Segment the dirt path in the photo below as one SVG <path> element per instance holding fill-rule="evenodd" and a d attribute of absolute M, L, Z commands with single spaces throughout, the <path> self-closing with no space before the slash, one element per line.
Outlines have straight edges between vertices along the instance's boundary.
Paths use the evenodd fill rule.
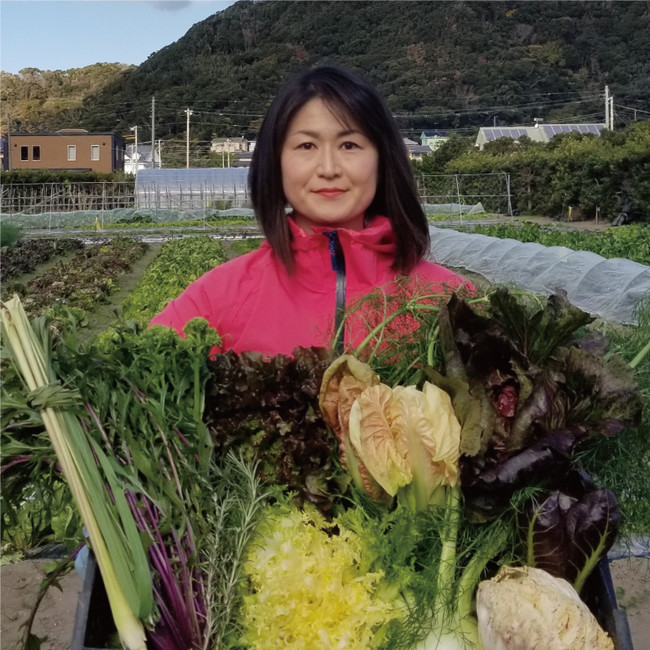
<path fill-rule="evenodd" d="M 109 302 L 100 304 L 88 317 L 88 327 L 82 328 L 78 331 L 78 338 L 84 342 L 90 341 L 93 337 L 103 331 L 116 322 L 116 312 L 124 300 L 133 290 L 138 283 L 144 271 L 155 258 L 160 250 L 162 243 L 151 243 L 143 256 L 132 264 L 130 270 L 119 277 L 117 281 L 117 290 L 110 295 Z"/>
<path fill-rule="evenodd" d="M 623 558 L 612 561 L 610 567 L 615 588 L 618 605 L 626 611 L 632 638 L 634 650 L 647 650 L 650 646 L 650 557 L 643 558 Z"/>
<path fill-rule="evenodd" d="M 52 560 L 24 560 L 17 563 L 0 567 L 0 647 L 4 650 L 16 650 L 22 647 L 20 644 L 24 630 L 23 626 L 28 619 L 38 595 L 40 585 L 44 577 L 44 568 Z M 79 575 L 73 570 L 60 580 L 61 589 L 49 589 L 39 607 L 32 632 L 40 637 L 48 636 L 47 641 L 41 646 L 41 650 L 70 650 L 78 598 L 82 585 Z"/>

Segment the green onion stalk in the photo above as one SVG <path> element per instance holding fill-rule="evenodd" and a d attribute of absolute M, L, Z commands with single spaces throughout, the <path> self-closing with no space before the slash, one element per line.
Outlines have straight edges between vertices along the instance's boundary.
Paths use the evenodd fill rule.
<path fill-rule="evenodd" d="M 73 411 L 79 401 L 78 394 L 59 385 L 48 356 L 49 331 L 44 319 L 38 319 L 31 325 L 19 300 L 16 296 L 0 306 L 0 315 L 4 342 L 29 392 L 28 398 L 39 411 L 60 465 L 87 531 L 89 542 L 96 557 L 105 587 L 114 621 L 123 646 L 127 650 L 146 650 L 145 622 L 151 625 L 154 614 L 154 602 L 151 576 L 143 543 L 137 526 L 112 462 L 97 443 L 88 435 Z"/>

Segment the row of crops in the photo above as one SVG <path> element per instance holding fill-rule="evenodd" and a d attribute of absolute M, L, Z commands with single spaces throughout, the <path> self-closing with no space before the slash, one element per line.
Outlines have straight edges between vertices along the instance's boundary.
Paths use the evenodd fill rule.
<path fill-rule="evenodd" d="M 470 225 L 455 229 L 504 239 L 509 238 L 524 242 L 534 242 L 547 246 L 560 246 L 579 251 L 589 251 L 607 258 L 626 258 L 650 266 L 650 225 L 633 225 L 594 232 L 543 227 L 532 223 L 528 223 L 521 226 L 506 224 L 482 225 Z"/>
<path fill-rule="evenodd" d="M 216 336 L 197 324 L 184 341 L 165 328 L 145 329 L 149 319 L 193 280 L 227 258 L 221 242 L 200 235 L 166 241 L 119 309 L 121 320 L 87 344 L 76 341 L 75 332 L 112 293 L 148 247 L 135 239 L 121 238 L 81 247 L 43 247 L 47 270 L 18 262 L 31 239 L 2 252 L 11 269 L 3 283 L 3 302 L 16 291 L 32 317 L 43 316 L 57 327 L 49 330 L 48 357 L 61 385 L 76 393 L 68 404 L 61 393 L 47 405 L 77 417 L 104 469 L 126 495 L 142 534 L 132 540 L 132 559 L 143 539 L 155 605 L 145 615 L 157 625 L 146 630 L 148 647 L 159 647 L 176 633 L 180 641 L 167 647 L 276 648 L 292 629 L 300 631 L 290 648 L 321 647 L 324 632 L 333 643 L 352 638 L 354 647 L 412 648 L 429 632 L 439 634 L 441 621 L 456 620 L 471 602 L 458 586 L 490 575 L 478 567 L 525 560 L 518 519 L 530 506 L 531 490 L 549 507 L 555 526 L 563 526 L 568 513 L 552 508 L 546 497 L 579 469 L 591 475 L 594 486 L 580 479 L 567 499 L 587 516 L 582 549 L 572 556 L 544 546 L 552 536 L 532 524 L 524 530 L 547 550 L 536 562 L 556 570 L 584 565 L 586 545 L 610 543 L 618 530 L 625 536 L 650 534 L 650 505 L 646 498 L 647 467 L 650 460 L 650 363 L 650 309 L 642 313 L 637 327 L 594 324 L 566 303 L 545 302 L 534 296 L 522 303 L 491 288 L 479 298 L 478 316 L 463 302 L 450 309 L 446 343 L 436 337 L 447 321 L 422 310 L 403 312 L 421 323 L 416 339 L 387 355 L 366 359 L 385 384 L 407 383 L 410 392 L 423 383 L 423 367 L 430 382 L 450 372 L 445 346 L 456 338 L 461 349 L 471 330 L 474 348 L 463 372 L 475 378 L 472 394 L 483 391 L 482 371 L 491 388 L 480 405 L 482 415 L 495 404 L 499 457 L 486 448 L 457 462 L 477 479 L 464 498 L 473 504 L 473 520 L 450 503 L 458 492 L 441 485 L 436 503 L 456 515 L 442 518 L 436 508 L 413 509 L 419 497 L 373 502 L 335 460 L 339 444 L 320 416 L 319 389 L 332 357 L 322 350 L 303 350 L 293 358 L 227 354 L 205 361 Z M 2 449 L 2 542 L 5 550 L 20 553 L 48 542 L 63 542 L 71 552 L 83 541 L 82 524 L 43 427 L 38 400 L 24 394 L 18 372 L 4 360 L 3 378 Z M 511 427 L 532 417 L 531 410 L 512 397 L 519 389 L 537 395 L 535 436 L 508 450 L 522 470 L 515 477 L 503 454 Z M 563 432 L 552 444 L 540 432 L 560 418 Z M 610 506 L 610 490 L 617 494 L 620 521 L 601 516 Z M 269 549 L 251 542 L 262 529 L 278 543 Z M 485 492 L 487 464 L 496 472 L 499 489 Z M 323 598 L 312 599 L 304 589 L 304 575 Z M 181 597 L 161 603 L 169 589 Z M 554 400 L 542 399 L 553 381 Z M 473 414 L 469 393 L 459 397 Z M 433 591 L 444 584 L 445 603 Z M 211 626 L 196 612 L 211 612 Z M 574 337 L 584 342 L 580 348 L 566 343 Z M 385 595 L 399 593 L 402 607 Z M 562 549 L 574 548 L 570 539 L 562 538 Z M 564 405 L 546 414 L 548 403 Z M 585 582 L 582 569 L 571 581 Z M 504 356 L 514 359 L 512 366 L 502 366 Z M 326 627 L 313 632 L 313 620 Z M 437 601 L 442 611 L 425 605 Z"/>

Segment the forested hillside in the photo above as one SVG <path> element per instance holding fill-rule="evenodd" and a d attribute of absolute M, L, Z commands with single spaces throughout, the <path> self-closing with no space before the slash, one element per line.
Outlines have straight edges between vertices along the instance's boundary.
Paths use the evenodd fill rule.
<path fill-rule="evenodd" d="M 73 122 L 68 122 L 68 116 L 75 113 L 81 106 L 85 98 L 96 94 L 126 71 L 135 67 L 117 63 L 98 63 L 90 66 L 66 70 L 41 70 L 37 68 L 23 68 L 19 74 L 0 72 L 0 100 L 3 106 L 2 115 L 2 126 L 6 125 L 7 115 L 11 117 L 15 129 L 29 132 L 44 131 L 65 126 L 74 126 Z"/>
<path fill-rule="evenodd" d="M 254 136 L 264 110 L 283 79 L 296 69 L 328 61 L 340 62 L 364 72 L 381 88 L 406 133 L 416 136 L 423 127 L 453 129 L 468 133 L 481 125 L 531 123 L 534 116 L 552 120 L 603 121 L 604 111 L 603 89 L 607 83 L 616 100 L 618 125 L 632 119 L 635 107 L 646 118 L 650 99 L 650 2 L 324 2 L 241 2 L 195 25 L 183 38 L 154 54 L 137 68 L 127 69 L 113 81 L 85 99 L 82 106 L 61 106 L 62 112 L 24 121 L 23 128 L 78 126 L 127 132 L 130 125 L 141 124 L 144 138 L 151 122 L 151 104 L 155 95 L 156 138 L 175 137 L 185 132 L 185 108 L 193 109 L 192 137 L 205 140 L 215 136 Z M 3 98 L 11 107 L 18 99 L 4 83 Z M 35 82 L 25 78 L 29 88 Z"/>

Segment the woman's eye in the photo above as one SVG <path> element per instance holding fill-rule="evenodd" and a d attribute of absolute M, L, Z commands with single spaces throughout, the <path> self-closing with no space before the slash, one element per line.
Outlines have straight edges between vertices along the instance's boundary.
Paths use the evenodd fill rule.
<path fill-rule="evenodd" d="M 314 146 L 314 144 L 310 142 L 303 142 L 305 143 L 301 143 L 298 147 L 300 149 L 309 150 L 313 148 Z"/>
<path fill-rule="evenodd" d="M 357 143 L 351 141 L 347 141 L 343 143 L 343 148 L 346 150 L 352 150 L 360 147 Z"/>

